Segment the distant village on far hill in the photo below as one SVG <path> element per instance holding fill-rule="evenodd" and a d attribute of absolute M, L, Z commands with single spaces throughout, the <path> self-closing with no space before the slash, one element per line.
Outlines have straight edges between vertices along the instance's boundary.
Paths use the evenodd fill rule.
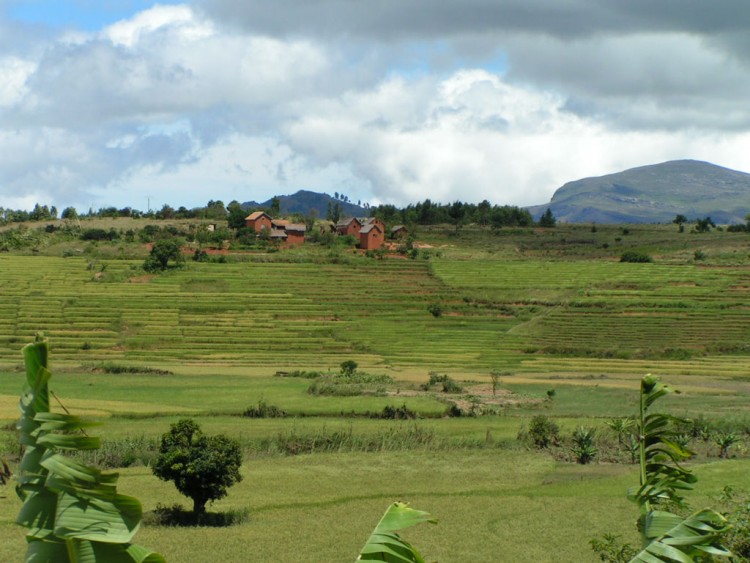
<path fill-rule="evenodd" d="M 253 230 L 260 236 L 266 236 L 272 240 L 288 246 L 304 244 L 307 225 L 300 223 L 295 223 L 282 219 L 274 219 L 264 211 L 255 211 L 245 218 L 245 226 Z M 330 227 L 333 232 L 340 236 L 351 236 L 358 241 L 358 247 L 362 250 L 379 250 L 386 241 L 386 225 L 379 219 L 375 217 L 360 218 L 356 217 L 349 217 L 334 224 Z M 407 236 L 407 229 L 402 225 L 397 225 L 391 228 L 390 238 L 398 239 Z"/>

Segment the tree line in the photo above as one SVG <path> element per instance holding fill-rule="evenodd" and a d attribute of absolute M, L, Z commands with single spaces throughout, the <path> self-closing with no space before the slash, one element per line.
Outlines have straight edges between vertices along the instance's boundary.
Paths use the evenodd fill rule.
<path fill-rule="evenodd" d="M 370 216 L 377 217 L 387 224 L 423 225 L 452 224 L 458 229 L 465 224 L 473 223 L 494 228 L 509 227 L 528 227 L 536 224 L 529 210 L 509 205 L 492 205 L 487 199 L 477 204 L 458 201 L 444 204 L 426 199 L 400 208 L 391 204 L 367 207 Z M 57 207 L 37 204 L 31 211 L 0 208 L 0 224 L 55 220 L 59 219 L 72 220 L 80 218 L 112 218 L 123 217 L 157 219 L 213 219 L 219 221 L 228 221 L 229 227 L 237 229 L 244 225 L 244 218 L 250 211 L 235 200 L 226 205 L 220 200 L 209 200 L 205 206 L 189 208 L 182 206 L 175 208 L 167 204 L 156 210 L 143 211 L 128 207 L 119 208 L 112 206 L 80 212 L 75 207 L 66 207 L 58 214 Z M 327 218 L 336 222 L 342 217 L 339 203 L 330 202 Z M 549 208 L 539 221 L 539 226 L 550 227 L 555 225 L 555 219 Z M 265 210 L 274 217 L 279 215 L 279 198 L 273 198 L 271 206 Z M 340 197 L 336 201 L 347 201 L 348 197 Z"/>
<path fill-rule="evenodd" d="M 509 227 L 529 227 L 535 224 L 533 217 L 528 210 L 509 205 L 492 205 L 489 201 L 485 200 L 477 204 L 456 201 L 452 203 L 438 203 L 428 199 L 400 208 L 390 204 L 381 205 L 371 208 L 371 214 L 388 224 L 416 224 L 421 225 L 450 224 L 455 225 L 458 230 L 463 224 L 473 223 L 494 228 Z M 548 226 L 554 226 L 554 219 L 548 209 Z"/>

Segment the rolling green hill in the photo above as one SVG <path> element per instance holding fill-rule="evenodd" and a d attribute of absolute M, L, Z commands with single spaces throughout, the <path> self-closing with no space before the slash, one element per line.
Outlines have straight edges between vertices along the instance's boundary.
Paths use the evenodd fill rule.
<path fill-rule="evenodd" d="M 664 223 L 673 220 L 677 214 L 684 214 L 690 219 L 709 216 L 718 223 L 741 223 L 750 211 L 750 174 L 721 167 L 710 163 L 693 160 L 679 160 L 639 167 L 608 175 L 581 179 L 567 183 L 556 191 L 549 204 L 530 208 L 532 214 L 539 216 L 547 207 L 551 208 L 557 219 L 566 222 L 627 223 Z"/>

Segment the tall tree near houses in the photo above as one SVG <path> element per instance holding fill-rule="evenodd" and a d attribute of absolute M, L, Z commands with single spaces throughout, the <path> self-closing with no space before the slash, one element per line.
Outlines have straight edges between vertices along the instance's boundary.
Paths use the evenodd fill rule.
<path fill-rule="evenodd" d="M 278 196 L 274 196 L 271 201 L 270 209 L 269 210 L 269 214 L 274 218 L 278 218 L 280 214 L 280 200 Z"/>

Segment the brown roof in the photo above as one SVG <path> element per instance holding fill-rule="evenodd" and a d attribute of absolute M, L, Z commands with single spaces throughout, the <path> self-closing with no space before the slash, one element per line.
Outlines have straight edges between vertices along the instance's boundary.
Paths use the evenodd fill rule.
<path fill-rule="evenodd" d="M 370 232 L 371 230 L 376 229 L 382 233 L 383 232 L 379 225 L 375 223 L 369 223 L 360 230 L 360 234 L 366 234 Z"/>
<path fill-rule="evenodd" d="M 287 234 L 285 231 L 281 230 L 272 230 L 270 233 L 269 237 L 272 238 L 280 238 L 285 239 L 287 238 Z"/>
<path fill-rule="evenodd" d="M 262 216 L 264 215 L 268 216 L 265 212 L 261 211 L 257 211 L 252 213 L 245 218 L 246 222 L 248 220 L 256 220 Z"/>
<path fill-rule="evenodd" d="M 391 232 L 396 232 L 400 230 L 406 230 L 406 227 L 403 225 L 396 225 L 392 227 Z"/>
<path fill-rule="evenodd" d="M 361 226 L 361 221 L 355 217 L 351 217 L 340 221 L 336 224 L 336 227 L 345 227 L 349 225 L 352 221 L 357 221 Z"/>
<path fill-rule="evenodd" d="M 287 220 L 281 219 L 273 219 L 272 221 L 272 225 L 280 227 L 284 227 L 290 224 L 291 223 Z"/>
<path fill-rule="evenodd" d="M 288 231 L 301 232 L 305 232 L 306 230 L 306 225 L 304 224 L 294 224 L 290 223 L 285 226 L 285 230 Z"/>

